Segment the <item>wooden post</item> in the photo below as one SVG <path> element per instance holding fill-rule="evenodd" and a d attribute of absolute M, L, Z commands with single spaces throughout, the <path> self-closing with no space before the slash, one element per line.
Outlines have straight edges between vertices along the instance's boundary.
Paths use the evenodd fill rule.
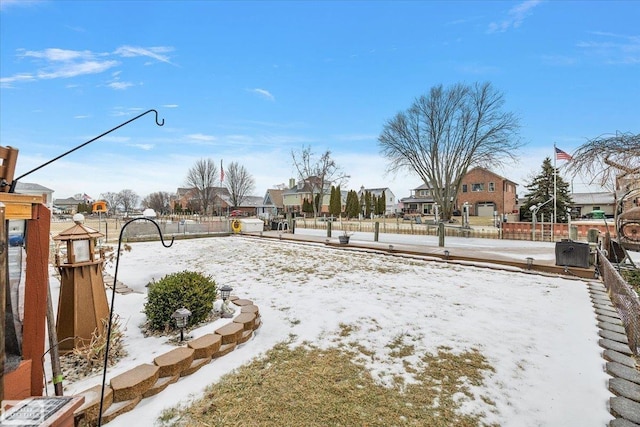
<path fill-rule="evenodd" d="M 440 222 L 438 225 L 438 235 L 439 239 L 438 239 L 440 248 L 441 247 L 444 247 L 445 243 L 445 226 L 443 222 Z"/>
<path fill-rule="evenodd" d="M 4 204 L 0 202 L 0 402 L 4 401 L 4 381 L 5 359 L 5 321 L 6 295 L 9 283 L 8 278 L 8 253 L 7 230 L 7 224 L 5 220 L 5 208 Z"/>
<path fill-rule="evenodd" d="M 47 327 L 49 339 L 49 348 L 53 377 L 52 381 L 54 385 L 55 395 L 58 396 L 63 396 L 62 372 L 60 363 L 58 342 L 55 322 L 55 318 L 50 288 L 48 281 L 47 282 Z"/>
<path fill-rule="evenodd" d="M 45 331 L 47 300 L 48 266 L 50 221 L 50 211 L 43 204 L 35 204 L 33 208 L 32 219 L 27 221 L 26 244 L 28 254 L 26 262 L 25 297 L 29 302 L 24 309 L 23 338 L 23 359 L 32 359 L 31 384 L 31 396 L 41 396 L 43 391 L 43 369 L 41 361 L 44 353 L 45 341 Z"/>
<path fill-rule="evenodd" d="M 18 149 L 10 147 L 6 147 L 0 146 L 0 183 L 5 185 L 0 185 L 0 192 L 9 192 L 13 180 L 18 154 Z"/>

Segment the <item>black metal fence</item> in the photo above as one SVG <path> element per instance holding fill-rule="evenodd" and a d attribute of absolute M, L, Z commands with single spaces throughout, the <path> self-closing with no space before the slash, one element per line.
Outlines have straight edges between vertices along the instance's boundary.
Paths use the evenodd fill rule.
<path fill-rule="evenodd" d="M 613 264 L 609 261 L 602 251 L 598 248 L 598 265 L 603 281 L 612 301 L 618 312 L 621 318 L 629 340 L 629 346 L 631 350 L 636 356 L 640 356 L 640 299 L 636 293 L 620 274 Z"/>

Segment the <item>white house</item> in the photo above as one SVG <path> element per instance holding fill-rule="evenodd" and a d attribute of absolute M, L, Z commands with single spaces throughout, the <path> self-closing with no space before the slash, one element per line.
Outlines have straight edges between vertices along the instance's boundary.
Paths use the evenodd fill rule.
<path fill-rule="evenodd" d="M 367 189 L 362 186 L 357 194 L 359 198 L 367 191 L 376 197 L 380 197 L 384 191 L 385 197 L 385 215 L 395 214 L 398 210 L 398 202 L 394 194 L 391 189 L 387 187 L 381 188 L 369 188 Z"/>

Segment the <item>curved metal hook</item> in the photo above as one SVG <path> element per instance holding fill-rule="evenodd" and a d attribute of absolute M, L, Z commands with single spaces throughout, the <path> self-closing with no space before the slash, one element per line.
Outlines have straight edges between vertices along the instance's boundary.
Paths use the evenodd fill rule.
<path fill-rule="evenodd" d="M 152 109 L 142 114 L 146 114 L 149 112 L 153 111 L 155 114 L 155 120 L 157 125 L 159 126 L 163 126 L 164 124 L 164 119 L 161 119 L 161 122 L 158 120 L 159 114 L 157 110 L 153 109 Z"/>
<path fill-rule="evenodd" d="M 127 121 L 119 125 L 76 147 L 54 158 L 39 166 L 16 178 L 12 181 L 11 186 L 9 192 L 13 193 L 18 180 L 48 165 L 73 152 L 91 143 L 116 130 L 126 125 L 151 112 L 155 112 L 155 121 L 158 126 L 164 126 L 164 119 L 159 120 L 159 115 L 158 111 L 154 109 L 150 109 Z"/>
<path fill-rule="evenodd" d="M 174 237 L 173 235 L 170 243 L 166 244 L 161 230 L 157 222 L 149 218 L 136 218 L 124 224 L 121 229 L 118 242 L 118 246 L 116 256 L 116 262 L 114 274 L 114 278 L 112 291 L 110 312 L 109 317 L 107 332 L 103 371 L 102 387 L 101 389 L 100 406 L 98 420 L 98 427 L 101 427 L 102 420 L 104 397 L 109 350 L 110 348 L 110 340 L 112 329 L 112 324 L 118 272 L 122 239 L 124 231 L 128 225 L 134 222 L 142 220 L 152 222 L 155 226 L 159 234 L 162 245 L 166 248 L 171 247 L 174 242 Z M 150 110 L 142 114 L 144 115 L 151 111 L 156 111 L 154 110 Z"/>

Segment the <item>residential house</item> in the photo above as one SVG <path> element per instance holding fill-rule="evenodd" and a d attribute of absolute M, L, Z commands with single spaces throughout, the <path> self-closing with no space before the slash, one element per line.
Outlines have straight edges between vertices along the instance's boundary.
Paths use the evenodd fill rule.
<path fill-rule="evenodd" d="M 514 220 L 519 219 L 519 209 L 517 197 L 517 184 L 512 181 L 484 168 L 477 167 L 467 172 L 463 178 L 455 203 L 455 210 L 460 211 L 465 203 L 469 206 L 469 215 L 493 217 L 496 213 L 505 219 Z M 431 215 L 435 213 L 434 207 L 435 203 L 431 186 L 424 184 L 411 190 L 411 195 L 400 200 L 402 207 L 402 212 L 410 214 L 417 213 L 425 215 Z"/>
<path fill-rule="evenodd" d="M 73 197 L 62 199 L 53 199 L 53 206 L 57 209 L 59 209 L 61 213 L 73 215 L 77 212 L 78 205 L 85 203 L 84 199 L 76 199 Z"/>
<path fill-rule="evenodd" d="M 283 196 L 284 188 L 280 189 L 268 189 L 266 192 L 262 202 L 263 208 L 261 212 L 258 212 L 258 216 L 263 217 L 267 219 L 280 216 L 282 215 L 284 211 Z"/>
<path fill-rule="evenodd" d="M 255 216 L 262 212 L 264 212 L 265 208 L 264 203 L 264 198 L 259 196 L 245 196 L 240 206 L 234 207 L 234 210 L 238 210 L 242 212 L 245 216 Z M 229 199 L 229 205 L 231 202 Z"/>
<path fill-rule="evenodd" d="M 179 204 L 181 210 L 189 210 L 193 212 L 199 212 L 201 208 L 200 198 L 196 189 L 194 188 L 178 188 L 175 195 L 170 202 L 171 209 L 175 211 Z M 230 195 L 227 189 L 223 187 L 212 187 L 213 193 L 213 200 L 210 206 L 211 211 L 216 215 L 221 215 L 225 213 L 232 207 L 230 204 Z"/>
<path fill-rule="evenodd" d="M 487 169 L 479 167 L 476 167 L 469 171 L 462 179 L 460 189 L 457 196 L 456 205 L 459 210 L 462 210 L 462 206 L 467 203 L 469 207 L 469 215 L 487 217 L 493 217 L 496 213 L 506 219 L 515 220 L 519 220 L 519 209 L 517 195 L 517 186 L 518 184 Z"/>
<path fill-rule="evenodd" d="M 283 208 L 285 213 L 297 213 L 302 214 L 302 207 L 305 199 L 311 202 L 312 196 L 312 188 L 314 189 L 313 194 L 318 195 L 319 178 L 315 177 L 311 177 L 305 180 L 296 182 L 292 177 L 289 182 L 289 188 L 283 191 L 282 195 L 283 199 Z M 324 195 L 319 211 L 320 215 L 329 213 L 330 192 L 330 183 L 325 183 Z"/>
<path fill-rule="evenodd" d="M 592 193 L 575 193 L 571 194 L 572 202 L 572 211 L 571 213 L 573 218 L 584 218 L 590 213 L 595 210 L 599 211 L 603 211 L 606 216 L 613 216 L 615 211 L 615 203 L 614 194 L 611 192 L 596 192 Z"/>
<path fill-rule="evenodd" d="M 398 209 L 398 204 L 394 194 L 391 189 L 387 187 L 381 188 L 372 188 L 366 189 L 362 185 L 357 194 L 359 199 L 361 198 L 364 193 L 368 192 L 378 198 L 381 197 L 384 191 L 385 197 L 385 215 L 389 215 L 397 213 Z"/>
<path fill-rule="evenodd" d="M 414 214 L 429 215 L 434 214 L 434 208 L 435 200 L 434 200 L 431 188 L 428 184 L 423 184 L 420 186 L 410 190 L 410 196 L 400 199 L 401 212 L 405 214 Z"/>
<path fill-rule="evenodd" d="M 48 188 L 38 184 L 34 183 L 26 183 L 18 181 L 15 188 L 15 192 L 19 194 L 24 194 L 42 196 L 43 198 L 43 203 L 48 209 L 53 211 L 54 204 L 53 201 L 53 196 L 54 190 Z"/>

